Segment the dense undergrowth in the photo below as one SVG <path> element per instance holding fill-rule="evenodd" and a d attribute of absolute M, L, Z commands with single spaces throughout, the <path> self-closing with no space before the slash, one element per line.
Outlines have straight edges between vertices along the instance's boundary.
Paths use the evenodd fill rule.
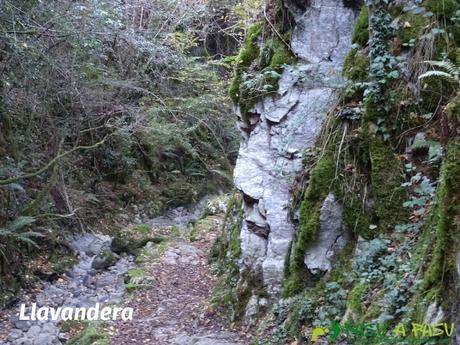
<path fill-rule="evenodd" d="M 103 1 L 15 1 L 1 0 L 0 8 L 0 306 L 12 296 L 19 287 L 32 285 L 38 278 L 54 277 L 74 261 L 66 241 L 72 233 L 89 229 L 116 233 L 133 219 L 140 221 L 173 207 L 190 205 L 205 194 L 229 186 L 238 144 L 238 135 L 235 129 L 226 84 L 228 64 L 219 59 L 233 52 L 250 19 L 251 6 L 234 8 L 232 4 L 221 4 L 217 1 L 174 4 L 169 1 L 145 2 Z"/>

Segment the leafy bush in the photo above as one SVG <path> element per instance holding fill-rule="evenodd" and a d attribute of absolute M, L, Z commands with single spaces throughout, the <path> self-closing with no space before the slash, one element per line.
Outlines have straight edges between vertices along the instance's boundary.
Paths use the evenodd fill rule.
<path fill-rule="evenodd" d="M 384 278 L 385 273 L 393 269 L 396 265 L 395 258 L 388 251 L 389 240 L 378 239 L 374 239 L 364 244 L 362 251 L 353 261 L 353 267 L 356 271 L 361 279 L 365 281 L 377 281 Z"/>

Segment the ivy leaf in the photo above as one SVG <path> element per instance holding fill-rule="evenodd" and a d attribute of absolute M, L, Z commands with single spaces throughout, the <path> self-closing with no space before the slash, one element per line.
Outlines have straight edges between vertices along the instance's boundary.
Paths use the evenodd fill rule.
<path fill-rule="evenodd" d="M 394 70 L 392 71 L 388 74 L 389 79 L 390 78 L 395 79 L 399 78 L 400 75 L 398 71 L 396 70 Z"/>

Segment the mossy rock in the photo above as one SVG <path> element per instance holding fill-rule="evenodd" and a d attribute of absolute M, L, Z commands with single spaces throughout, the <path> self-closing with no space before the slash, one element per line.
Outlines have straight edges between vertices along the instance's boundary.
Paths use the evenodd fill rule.
<path fill-rule="evenodd" d="M 447 112 L 449 121 L 455 121 L 460 122 L 460 94 L 456 94 L 458 95 L 452 99 L 449 103 L 447 107 Z"/>
<path fill-rule="evenodd" d="M 447 146 L 447 156 L 442 166 L 441 173 L 441 181 L 437 193 L 437 208 L 434 213 L 436 222 L 435 239 L 435 244 L 430 265 L 426 272 L 421 286 L 422 290 L 426 290 L 452 278 L 455 274 L 455 263 L 457 251 L 459 246 L 458 239 L 458 230 L 456 234 L 455 232 L 458 226 L 456 223 L 460 217 L 460 139 L 455 139 Z"/>
<path fill-rule="evenodd" d="M 205 234 L 209 233 L 214 232 L 218 229 L 219 225 L 219 218 L 221 217 L 217 216 L 210 215 L 208 216 L 200 219 L 195 222 L 194 223 L 192 232 L 197 236 L 201 234 Z"/>
<path fill-rule="evenodd" d="M 292 53 L 288 46 L 285 45 L 288 44 L 284 42 L 279 38 L 277 37 L 270 40 L 267 44 L 273 52 L 272 56 L 270 60 L 269 67 L 275 70 L 279 71 L 283 65 L 290 65 L 296 62 L 296 58 Z"/>
<path fill-rule="evenodd" d="M 308 186 L 300 206 L 300 214 L 299 227 L 297 239 L 294 245 L 292 256 L 287 260 L 289 263 L 285 273 L 286 277 L 283 294 L 286 296 L 291 296 L 302 291 L 305 286 L 308 274 L 304 262 L 305 251 L 316 241 L 320 230 L 320 210 L 323 202 L 333 187 L 333 183 L 335 175 L 334 153 L 329 151 L 324 154 L 311 171 Z"/>
<path fill-rule="evenodd" d="M 232 101 L 236 104 L 239 102 L 240 94 L 240 86 L 242 82 L 242 78 L 241 71 L 239 70 L 234 71 L 235 74 L 231 82 L 229 89 L 229 95 Z"/>
<path fill-rule="evenodd" d="M 369 139 L 369 154 L 371 165 L 371 174 L 372 192 L 375 202 L 375 213 L 378 218 L 380 231 L 392 231 L 395 225 L 402 223 L 406 220 L 408 216 L 407 212 L 402 205 L 407 199 L 407 191 L 401 186 L 404 181 L 402 166 L 400 162 L 395 157 L 393 152 L 388 143 L 383 140 L 384 139 L 377 135 Z"/>
<path fill-rule="evenodd" d="M 421 82 L 422 87 L 420 93 L 420 100 L 421 98 L 420 107 L 426 112 L 434 112 L 438 107 L 441 104 L 448 101 L 453 93 L 455 92 L 455 84 L 445 78 L 429 77 L 428 78 L 424 78 Z"/>
<path fill-rule="evenodd" d="M 53 266 L 53 270 L 58 274 L 62 274 L 66 272 L 72 267 L 76 264 L 77 261 L 75 256 L 73 255 L 67 255 L 60 258 L 59 261 L 55 262 Z"/>
<path fill-rule="evenodd" d="M 172 207 L 185 206 L 189 205 L 198 200 L 196 200 L 200 194 L 200 187 L 182 179 L 181 179 L 169 184 L 160 194 L 166 199 L 166 203 L 168 207 Z"/>
<path fill-rule="evenodd" d="M 289 32 L 284 35 L 284 41 L 278 37 L 269 38 L 260 49 L 258 41 L 264 27 L 262 23 L 256 23 L 249 28 L 237 58 L 234 72 L 234 76 L 230 84 L 229 91 L 229 95 L 235 105 L 239 106 L 240 114 L 241 118 L 244 123 L 249 124 L 250 112 L 261 95 L 276 92 L 279 86 L 279 75 L 284 65 L 293 64 L 296 60 L 287 43 L 290 39 Z"/>
<path fill-rule="evenodd" d="M 363 119 L 366 124 L 373 123 L 377 123 L 378 119 L 384 117 L 385 117 L 385 115 L 381 110 L 379 106 L 376 101 L 371 97 L 369 97 L 365 100 L 364 105 L 364 115 Z"/>
<path fill-rule="evenodd" d="M 363 307 L 364 307 L 363 303 L 365 294 L 368 289 L 367 285 L 363 283 L 357 283 L 349 293 L 347 299 L 347 306 L 353 315 L 358 316 L 359 316 L 363 315 L 364 311 Z"/>
<path fill-rule="evenodd" d="M 137 255 L 135 259 L 136 264 L 140 265 L 146 262 L 150 262 L 151 263 L 159 259 L 169 247 L 170 243 L 166 239 L 160 243 L 148 242 L 143 248 L 139 250 Z"/>
<path fill-rule="evenodd" d="M 144 224 L 143 224 L 120 230 L 114 237 L 112 241 L 111 248 L 112 251 L 118 254 L 123 253 L 123 252 L 135 255 L 139 249 L 143 247 L 149 242 L 158 243 L 162 242 L 164 238 L 153 234 L 150 227 Z"/>
<path fill-rule="evenodd" d="M 227 210 L 224 218 L 222 234 L 214 243 L 209 255 L 209 262 L 219 262 L 220 265 L 225 266 L 229 261 L 235 261 L 241 256 L 241 248 L 240 235 L 243 218 L 244 215 L 242 205 L 243 199 L 239 193 L 235 193 L 227 202 Z"/>
<path fill-rule="evenodd" d="M 402 43 L 408 43 L 412 40 L 415 40 L 419 38 L 424 28 L 428 26 L 430 22 L 429 18 L 428 18 L 422 14 L 415 14 L 407 12 L 401 15 L 399 19 L 400 23 L 400 26 L 397 33 L 398 37 L 401 39 Z"/>
<path fill-rule="evenodd" d="M 100 326 L 94 325 L 90 325 L 82 331 L 79 335 L 69 340 L 66 344 L 71 345 L 107 345 L 109 344 L 107 336 Z"/>
<path fill-rule="evenodd" d="M 65 245 L 59 245 L 53 249 L 48 259 L 51 264 L 51 268 L 52 272 L 58 275 L 66 272 L 72 267 L 76 264 L 77 260 L 75 254 L 69 246 Z"/>
<path fill-rule="evenodd" d="M 344 213 L 345 223 L 348 229 L 357 235 L 361 236 L 366 239 L 372 239 L 375 235 L 370 229 L 372 222 L 373 215 L 373 211 L 366 208 L 361 199 L 355 195 L 347 195 L 344 199 Z"/>
<path fill-rule="evenodd" d="M 368 79 L 370 62 L 369 57 L 367 53 L 361 50 L 355 49 L 350 50 L 344 62 L 343 69 L 343 75 L 345 78 L 354 82 L 363 82 Z"/>
<path fill-rule="evenodd" d="M 140 267 L 136 267 L 138 268 L 131 269 L 126 273 L 125 278 L 126 288 L 129 292 L 133 292 L 131 291 L 135 290 L 151 286 L 153 279 L 152 277 L 148 275 L 146 271 Z"/>
<path fill-rule="evenodd" d="M 458 2 L 454 0 L 430 0 L 425 3 L 425 8 L 429 11 L 433 12 L 436 16 L 443 18 L 448 19 L 452 18 L 455 12 L 458 8 Z"/>
<path fill-rule="evenodd" d="M 254 23 L 248 30 L 246 36 L 239 53 L 238 58 L 238 64 L 245 67 L 249 66 L 252 62 L 258 58 L 259 54 L 259 48 L 257 42 L 263 28 L 263 23 Z"/>
<path fill-rule="evenodd" d="M 91 266 L 91 268 L 98 270 L 106 269 L 107 268 L 115 264 L 117 261 L 119 257 L 115 253 L 110 250 L 104 250 L 96 256 L 93 260 Z"/>
<path fill-rule="evenodd" d="M 369 40 L 369 9 L 365 4 L 361 9 L 361 11 L 357 20 L 352 36 L 352 42 L 358 44 L 363 47 L 366 46 Z"/>

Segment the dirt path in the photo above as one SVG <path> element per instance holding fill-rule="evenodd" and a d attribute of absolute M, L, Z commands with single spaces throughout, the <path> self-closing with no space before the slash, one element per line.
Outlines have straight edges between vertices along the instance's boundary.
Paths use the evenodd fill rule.
<path fill-rule="evenodd" d="M 153 263 L 147 264 L 144 268 L 154 280 L 151 288 L 146 289 L 135 292 L 133 298 L 125 305 L 134 308 L 134 320 L 129 322 L 118 322 L 114 329 L 118 330 L 111 340 L 110 345 L 133 344 L 147 344 L 164 345 L 168 344 L 187 345 L 244 345 L 250 343 L 250 336 L 239 329 L 229 330 L 229 325 L 223 318 L 211 311 L 210 304 L 211 295 L 216 283 L 216 277 L 211 274 L 206 257 L 216 236 L 212 234 L 207 234 L 195 242 L 182 241 L 171 245 L 165 252 L 160 259 Z"/>

